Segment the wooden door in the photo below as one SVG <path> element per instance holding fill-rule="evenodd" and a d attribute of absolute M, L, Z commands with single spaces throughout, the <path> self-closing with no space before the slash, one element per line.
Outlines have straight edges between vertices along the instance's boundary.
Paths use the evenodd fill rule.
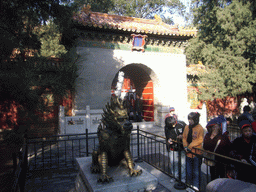
<path fill-rule="evenodd" d="M 152 81 L 148 81 L 148 82 L 144 89 L 142 93 L 143 101 L 143 117 L 145 121 L 154 121 L 154 105 L 153 88 L 153 83 Z"/>

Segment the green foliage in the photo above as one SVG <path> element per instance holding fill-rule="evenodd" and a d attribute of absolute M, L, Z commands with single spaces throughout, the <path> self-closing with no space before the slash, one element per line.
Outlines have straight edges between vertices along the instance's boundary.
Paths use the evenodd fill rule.
<path fill-rule="evenodd" d="M 3 131 L 3 138 L 7 144 L 10 148 L 18 147 L 18 151 L 22 146 L 24 141 L 24 132 L 20 132 L 16 130 L 7 130 Z"/>
<path fill-rule="evenodd" d="M 227 1 L 206 1 L 198 7 L 195 18 L 198 23 L 199 31 L 198 36 L 190 41 L 190 45 L 187 47 L 186 52 L 189 63 L 198 63 L 200 60 L 206 67 L 206 73 L 202 73 L 199 77 L 203 87 L 200 89 L 201 93 L 201 99 L 206 100 L 217 98 L 223 98 L 227 96 L 236 96 L 248 92 L 252 92 L 252 86 L 251 82 L 255 82 L 255 51 L 256 29 L 255 22 L 252 10 L 254 9 L 250 3 L 235 0 L 231 3 Z"/>
<path fill-rule="evenodd" d="M 182 15 L 184 12 L 185 6 L 178 0 L 164 1 L 166 0 L 147 0 L 149 1 L 141 0 L 114 0 L 115 5 L 111 11 L 113 13 L 120 15 L 135 17 L 142 18 L 148 18 L 152 19 L 153 18 L 155 14 L 160 15 L 164 20 L 168 21 L 165 15 L 166 13 L 173 14 L 176 12 Z M 173 22 L 171 21 L 169 20 L 169 22 Z"/>
<path fill-rule="evenodd" d="M 91 10 L 94 12 L 98 12 L 107 13 L 117 5 L 113 4 L 115 3 L 115 0 L 84 0 L 74 0 L 72 4 L 72 8 L 73 6 L 76 11 L 77 11 L 83 7 L 84 5 L 87 6 L 89 4 L 91 6 Z"/>
<path fill-rule="evenodd" d="M 42 96 L 46 93 L 50 92 L 56 96 L 60 97 L 64 97 L 68 91 L 74 92 L 75 88 L 75 80 L 77 77 L 77 66 L 75 62 L 76 54 L 69 55 L 71 50 L 67 50 L 59 43 L 63 32 L 70 30 L 72 9 L 68 5 L 69 1 L 65 1 L 65 4 L 60 4 L 59 0 L 42 0 L 21 1 L 13 0 L 9 1 L 5 0 L 0 2 L 1 11 L 0 24 L 0 66 L 0 105 L 8 106 L 10 103 L 15 102 L 25 114 L 24 119 L 29 118 L 36 115 L 36 112 L 45 110 L 45 105 Z M 61 57 L 61 62 L 57 62 L 49 60 L 50 56 Z M 34 57 L 26 57 L 27 50 L 32 50 Z M 13 49 L 18 51 L 16 55 L 12 56 Z M 36 54 L 37 50 L 40 54 Z M 49 20 L 53 21 L 48 23 Z"/>
<path fill-rule="evenodd" d="M 40 55 L 44 57 L 51 57 L 53 56 L 59 58 L 62 57 L 60 56 L 67 53 L 67 51 L 64 46 L 65 45 L 61 45 L 60 42 L 62 35 L 59 31 L 57 27 L 57 25 L 52 22 L 49 22 L 48 24 L 41 26 L 39 30 L 38 31 L 38 35 L 40 39 L 41 44 Z"/>
<path fill-rule="evenodd" d="M 12 101 L 13 100 L 24 106 L 27 110 L 33 110 L 37 109 L 41 95 L 47 91 L 51 91 L 54 95 L 65 96 L 67 90 L 74 91 L 74 83 L 77 76 L 76 73 L 77 69 L 75 61 L 65 60 L 58 65 L 47 58 L 41 57 L 33 57 L 23 61 L 14 61 L 6 63 L 6 67 L 2 65 L 2 69 L 0 72 L 1 85 L 0 83 L 1 92 L 0 96 L 1 102 L 8 101 L 8 100 Z"/>
<path fill-rule="evenodd" d="M 10 58 L 11 53 L 14 48 L 18 48 L 22 51 L 24 49 L 28 48 L 32 49 L 36 49 L 40 48 L 40 42 L 36 35 L 33 34 L 34 28 L 42 23 L 47 21 L 51 17 L 56 17 L 61 14 L 65 15 L 65 13 L 59 13 L 59 8 L 64 6 L 60 5 L 58 0 L 43 0 L 45 1 L 37 0 L 26 1 L 10 0 L 12 1 L 3 0 L 0 4 L 1 9 L 0 29 L 1 38 L 0 39 L 1 47 L 0 49 L 1 55 L 0 61 L 5 60 Z"/>

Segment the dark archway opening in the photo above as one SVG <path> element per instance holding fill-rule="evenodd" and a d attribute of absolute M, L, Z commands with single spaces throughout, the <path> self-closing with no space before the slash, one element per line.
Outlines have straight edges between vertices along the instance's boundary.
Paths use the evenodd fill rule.
<path fill-rule="evenodd" d="M 119 95 L 121 99 L 126 100 L 128 100 L 130 108 L 134 108 L 134 103 L 133 98 L 135 101 L 137 95 L 141 98 L 142 102 L 142 117 L 144 121 L 154 121 L 154 99 L 153 82 L 149 74 L 151 73 L 151 69 L 150 69 L 144 65 L 140 64 L 131 64 L 122 68 L 116 75 L 112 83 L 112 87 L 111 91 L 113 95 L 117 93 L 117 84 L 120 83 L 119 80 L 119 72 L 122 72 L 123 78 L 121 78 L 122 83 L 121 87 L 122 87 L 120 95 Z M 129 110 L 131 111 L 128 112 L 135 112 L 136 114 L 136 111 Z"/>

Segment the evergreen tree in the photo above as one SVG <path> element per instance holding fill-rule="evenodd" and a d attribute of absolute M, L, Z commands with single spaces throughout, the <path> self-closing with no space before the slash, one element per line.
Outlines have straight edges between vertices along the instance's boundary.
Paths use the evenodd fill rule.
<path fill-rule="evenodd" d="M 163 17 L 164 17 L 165 13 L 169 13 L 172 14 L 176 11 L 180 12 L 178 13 L 183 13 L 185 6 L 178 0 L 164 1 L 166 0 L 147 0 L 149 1 L 141 0 L 127 0 L 129 1 L 121 0 L 114 0 L 115 6 L 112 12 L 122 15 L 135 17 L 144 18 L 153 18 L 155 14 L 159 15 Z"/>
<path fill-rule="evenodd" d="M 90 5 L 93 12 L 98 12 L 107 13 L 115 6 L 114 2 L 115 4 L 114 0 L 83 0 L 74 0 L 72 4 L 70 5 L 77 11 L 79 11 L 85 4 L 85 6 Z"/>
<path fill-rule="evenodd" d="M 202 85 L 200 90 L 201 94 L 201 99 L 206 100 L 217 98 L 224 98 L 227 96 L 236 96 L 248 92 L 252 92 L 252 86 L 251 82 L 255 82 L 255 54 L 256 24 L 253 13 L 255 9 L 254 4 L 247 1 L 241 1 L 235 0 L 231 2 L 229 1 L 212 1 L 203 1 L 199 4 L 196 12 L 195 13 L 195 20 L 199 30 L 198 36 L 190 41 L 190 45 L 187 47 L 186 52 L 189 63 L 198 63 L 200 60 L 206 67 L 207 72 L 200 75 L 200 81 Z"/>
<path fill-rule="evenodd" d="M 55 57 L 60 58 L 62 55 L 67 53 L 67 51 L 63 44 L 62 46 L 60 43 L 60 42 L 62 35 L 62 33 L 60 33 L 57 26 L 51 21 L 46 24 L 47 25 L 43 25 L 36 31 L 38 31 L 38 35 L 41 43 L 40 55 L 44 57 Z"/>
<path fill-rule="evenodd" d="M 66 54 L 61 65 L 57 65 L 44 57 L 54 56 L 58 56 L 65 52 L 64 48 L 59 45 L 60 33 L 68 29 L 71 22 L 71 16 L 72 10 L 64 4 L 60 4 L 59 0 L 38 0 L 24 1 L 12 0 L 10 1 L 4 0 L 0 2 L 1 11 L 0 24 L 0 66 L 0 106 L 9 106 L 14 102 L 21 108 L 29 119 L 35 115 L 37 111 L 44 110 L 44 103 L 41 96 L 48 91 L 60 97 L 65 95 L 68 90 L 74 91 L 74 84 L 76 76 L 77 66 Z M 48 20 L 53 20 L 56 24 L 46 25 Z M 35 56 L 30 58 L 29 54 Z M 41 55 L 36 54 L 41 51 Z M 40 27 L 44 24 L 45 26 Z"/>

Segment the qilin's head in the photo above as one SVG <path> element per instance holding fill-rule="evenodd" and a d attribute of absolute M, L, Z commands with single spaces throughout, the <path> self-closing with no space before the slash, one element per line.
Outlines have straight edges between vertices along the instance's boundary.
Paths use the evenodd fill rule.
<path fill-rule="evenodd" d="M 103 113 L 102 118 L 103 127 L 104 127 L 118 133 L 126 134 L 130 134 L 132 129 L 132 125 L 128 119 L 129 118 L 128 116 L 127 109 L 123 107 L 123 102 L 121 101 L 116 97 L 111 97 L 110 105 L 109 103 L 106 104 L 106 108 L 102 110 L 105 112 Z"/>

